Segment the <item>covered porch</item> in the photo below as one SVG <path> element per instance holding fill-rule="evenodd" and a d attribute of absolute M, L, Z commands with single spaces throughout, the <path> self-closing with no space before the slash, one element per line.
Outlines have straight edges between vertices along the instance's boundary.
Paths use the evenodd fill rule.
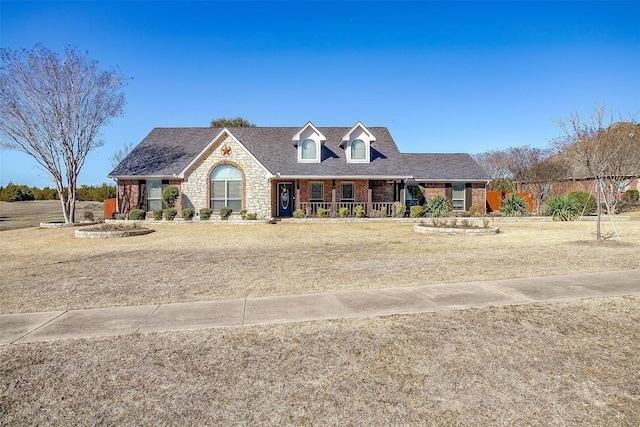
<path fill-rule="evenodd" d="M 318 211 L 322 209 L 325 217 L 338 217 L 341 209 L 346 209 L 346 216 L 354 217 L 358 206 L 362 207 L 362 215 L 367 217 L 396 216 L 397 204 L 405 205 L 405 197 L 406 181 L 401 179 L 378 180 L 370 179 L 321 179 L 317 180 L 309 179 L 293 179 L 291 180 L 274 180 L 272 186 L 272 210 L 275 217 L 283 217 L 292 216 L 294 211 L 301 211 L 304 217 L 314 217 L 318 215 Z M 290 208 L 284 207 L 282 203 L 289 204 Z M 291 193 L 291 197 L 286 193 Z"/>

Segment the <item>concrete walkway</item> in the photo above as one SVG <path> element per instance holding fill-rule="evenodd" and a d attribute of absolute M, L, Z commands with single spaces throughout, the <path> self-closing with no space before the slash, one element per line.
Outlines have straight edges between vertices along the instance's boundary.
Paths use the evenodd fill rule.
<path fill-rule="evenodd" d="M 476 307 L 495 306 L 626 295 L 640 295 L 640 270 L 622 271 L 551 277 L 518 279 L 370 290 L 342 291 L 313 294 L 138 306 L 0 315 L 0 346 L 9 344 L 121 335 L 141 333 L 294 322 L 428 312 Z"/>

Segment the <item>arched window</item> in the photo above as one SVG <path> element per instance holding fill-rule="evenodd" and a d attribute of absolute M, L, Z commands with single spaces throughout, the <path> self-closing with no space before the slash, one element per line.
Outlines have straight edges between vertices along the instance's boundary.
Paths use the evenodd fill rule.
<path fill-rule="evenodd" d="M 317 149 L 316 142 L 310 139 L 306 139 L 302 144 L 302 148 L 301 159 L 304 160 L 317 160 Z"/>
<path fill-rule="evenodd" d="M 215 168 L 211 174 L 210 193 L 210 199 L 211 209 L 218 213 L 222 207 L 229 207 L 236 213 L 242 210 L 242 173 L 235 167 L 228 164 L 224 164 Z"/>
<path fill-rule="evenodd" d="M 358 139 L 358 140 L 353 141 L 351 144 L 351 159 L 354 160 L 365 160 L 366 158 L 366 145 L 363 141 Z"/>

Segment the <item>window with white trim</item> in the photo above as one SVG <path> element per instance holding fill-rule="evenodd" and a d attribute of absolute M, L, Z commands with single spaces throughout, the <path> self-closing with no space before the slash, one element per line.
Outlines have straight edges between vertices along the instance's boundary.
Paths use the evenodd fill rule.
<path fill-rule="evenodd" d="M 309 184 L 309 201 L 312 202 L 320 202 L 324 201 L 324 186 L 322 182 L 313 182 Z"/>
<path fill-rule="evenodd" d="M 242 210 L 242 173 L 235 167 L 228 164 L 224 164 L 215 168 L 211 174 L 210 187 L 210 203 L 211 209 L 215 212 L 219 212 L 222 207 L 229 207 L 235 212 Z"/>
<path fill-rule="evenodd" d="M 311 139 L 307 139 L 302 143 L 301 150 L 301 160 L 313 161 L 317 160 L 318 157 L 317 142 Z"/>
<path fill-rule="evenodd" d="M 351 144 L 351 160 L 366 160 L 366 145 L 364 141 L 358 139 L 358 140 L 353 141 Z"/>
<path fill-rule="evenodd" d="M 341 183 L 341 201 L 346 202 L 351 202 L 355 201 L 355 187 L 354 183 Z"/>
<path fill-rule="evenodd" d="M 146 180 L 147 202 L 147 211 L 152 211 L 155 209 L 162 209 L 163 205 L 162 198 L 162 180 Z"/>
<path fill-rule="evenodd" d="M 465 210 L 465 184 L 457 184 L 453 183 L 452 186 L 452 206 L 453 210 Z"/>

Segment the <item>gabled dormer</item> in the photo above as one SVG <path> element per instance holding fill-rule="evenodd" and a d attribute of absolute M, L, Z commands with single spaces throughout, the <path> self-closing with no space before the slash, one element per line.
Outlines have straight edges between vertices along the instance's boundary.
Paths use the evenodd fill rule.
<path fill-rule="evenodd" d="M 326 137 L 310 122 L 309 122 L 304 126 L 294 135 L 292 139 L 297 149 L 299 163 L 320 163 L 321 159 L 322 146 L 326 140 Z"/>
<path fill-rule="evenodd" d="M 357 122 L 343 137 L 341 140 L 340 145 L 345 151 L 346 158 L 348 163 L 370 163 L 370 158 L 371 144 L 376 140 L 375 136 L 360 122 Z"/>

